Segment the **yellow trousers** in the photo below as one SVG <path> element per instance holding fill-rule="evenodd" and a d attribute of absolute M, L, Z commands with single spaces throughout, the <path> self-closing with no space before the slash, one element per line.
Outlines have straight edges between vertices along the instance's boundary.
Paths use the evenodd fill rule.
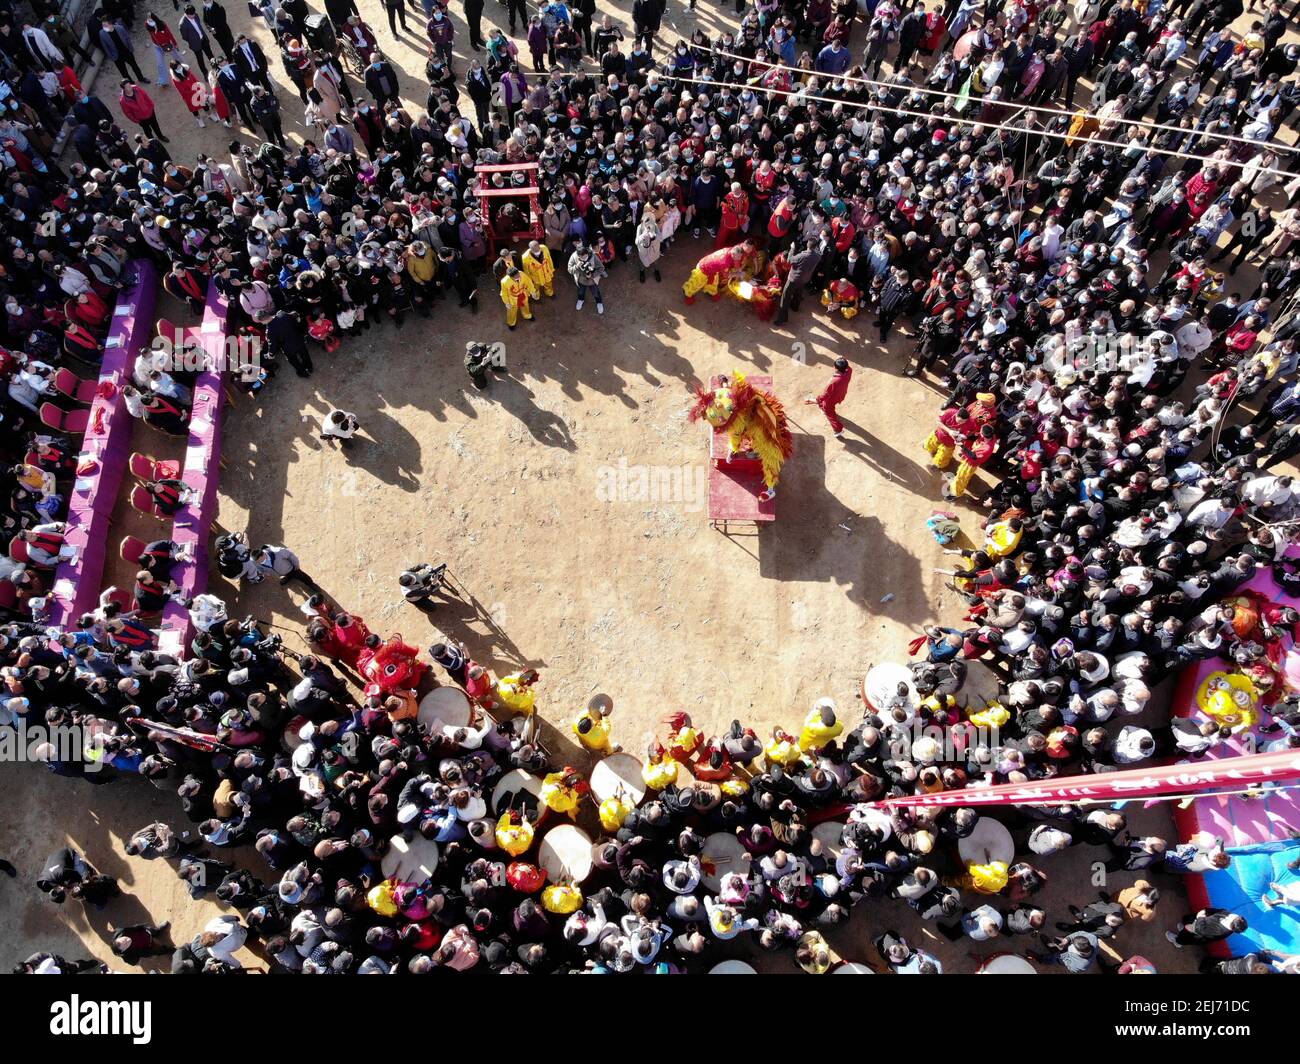
<path fill-rule="evenodd" d="M 954 453 L 954 447 L 940 442 L 937 433 L 932 432 L 924 444 L 925 449 L 933 458 L 933 465 L 940 470 L 947 468 L 951 461 Z"/>
<path fill-rule="evenodd" d="M 530 301 L 526 300 L 521 307 L 512 305 L 506 307 L 506 322 L 509 328 L 515 326 L 520 315 L 526 320 L 532 320 L 533 316 L 530 307 Z"/>
<path fill-rule="evenodd" d="M 964 494 L 974 472 L 977 467 L 963 460 L 959 465 L 952 486 L 953 497 L 959 497 Z"/>
<path fill-rule="evenodd" d="M 715 297 L 719 291 L 718 277 L 711 279 L 697 267 L 692 272 L 683 286 L 684 295 L 688 298 L 692 298 L 700 292 L 704 292 Z"/>

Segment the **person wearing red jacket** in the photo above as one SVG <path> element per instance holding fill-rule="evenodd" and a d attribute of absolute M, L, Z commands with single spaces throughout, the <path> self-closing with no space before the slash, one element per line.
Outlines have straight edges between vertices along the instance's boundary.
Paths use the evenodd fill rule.
<path fill-rule="evenodd" d="M 367 647 L 367 641 L 370 635 L 369 629 L 361 618 L 347 613 L 340 613 L 333 617 L 329 633 L 338 649 L 336 658 L 356 670 L 362 653 Z"/>
<path fill-rule="evenodd" d="M 199 81 L 186 64 L 174 61 L 171 65 L 173 85 L 188 109 L 195 117 L 199 128 L 205 128 L 204 115 L 211 115 L 210 98 L 205 85 Z"/>
<path fill-rule="evenodd" d="M 771 240 L 771 246 L 774 251 L 784 251 L 789 247 L 797 232 L 796 221 L 798 210 L 797 202 L 792 193 L 782 198 L 773 211 L 768 223 L 768 233 Z"/>
<path fill-rule="evenodd" d="M 165 291 L 172 296 L 188 303 L 192 311 L 197 313 L 202 311 L 206 303 L 207 281 L 200 272 L 186 266 L 182 260 L 178 259 L 173 264 L 172 269 L 162 278 L 162 284 Z"/>
<path fill-rule="evenodd" d="M 932 56 L 942 45 L 947 33 L 947 23 L 943 12 L 937 9 L 927 15 L 926 22 L 926 30 L 920 44 L 919 51 L 926 56 Z"/>
<path fill-rule="evenodd" d="M 739 241 L 742 230 L 749 220 L 749 198 L 740 182 L 733 182 L 730 191 L 722 200 L 721 224 L 715 242 L 715 249 L 729 247 Z"/>
<path fill-rule="evenodd" d="M 851 219 L 847 217 L 836 217 L 831 220 L 831 232 L 836 250 L 840 255 L 846 255 L 853 243 L 857 234 L 857 230 Z"/>
<path fill-rule="evenodd" d="M 124 78 L 120 84 L 119 105 L 125 117 L 139 125 L 146 134 L 156 137 L 160 141 L 165 143 L 169 140 L 163 133 L 156 117 L 154 103 L 144 88 Z"/>
<path fill-rule="evenodd" d="M 844 424 L 836 415 L 836 409 L 845 399 L 852 376 L 852 368 L 845 358 L 837 358 L 834 364 L 836 372 L 827 386 L 815 399 L 807 399 L 807 403 L 817 405 L 826 417 L 836 438 L 843 438 Z"/>
<path fill-rule="evenodd" d="M 150 11 L 145 20 L 145 27 L 155 50 L 158 77 L 157 82 L 158 87 L 165 87 L 170 84 L 169 61 L 182 61 L 182 56 L 174 33 L 161 17 Z"/>
<path fill-rule="evenodd" d="M 950 490 L 945 490 L 945 494 L 955 498 L 963 495 L 975 470 L 989 461 L 996 451 L 998 442 L 996 430 L 990 422 L 981 425 L 976 435 L 966 437 L 958 444 L 957 453 L 961 460 Z"/>

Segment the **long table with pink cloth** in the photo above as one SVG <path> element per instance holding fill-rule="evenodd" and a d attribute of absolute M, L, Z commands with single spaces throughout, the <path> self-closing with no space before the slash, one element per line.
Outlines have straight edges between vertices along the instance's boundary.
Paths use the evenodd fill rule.
<path fill-rule="evenodd" d="M 125 406 L 123 387 L 130 382 L 134 361 L 149 343 L 157 303 L 158 277 L 154 265 L 146 260 L 135 260 L 127 267 L 132 279 L 117 298 L 101 364 L 100 385 L 92 406 L 77 465 L 78 470 L 68 506 L 66 542 L 77 548 L 76 558 L 57 567 L 46 616 L 53 626 L 71 626 L 98 601 L 109 547 L 109 528 L 131 452 L 133 421 Z"/>
<path fill-rule="evenodd" d="M 188 598 L 206 591 L 208 575 L 208 537 L 217 513 L 222 414 L 224 399 L 223 373 L 226 366 L 227 302 L 213 283 L 210 287 L 198 335 L 206 356 L 204 367 L 195 380 L 186 451 L 180 479 L 192 490 L 190 500 L 175 514 L 172 538 L 177 544 L 190 547 L 192 560 L 178 563 L 171 576 Z M 171 601 L 163 609 L 158 641 L 159 649 L 167 653 L 178 654 L 188 649 L 193 633 L 189 611 L 182 603 Z"/>
<path fill-rule="evenodd" d="M 1286 866 L 1300 856 L 1300 791 L 1292 784 L 1258 786 L 1247 793 L 1198 796 L 1175 809 L 1175 822 L 1184 841 L 1201 832 L 1222 840 L 1232 862 L 1227 869 L 1186 876 L 1190 909 L 1217 907 L 1243 914 L 1249 923 L 1249 930 L 1208 948 L 1216 957 L 1239 956 L 1261 949 L 1300 953 L 1300 910 L 1293 906 L 1270 907 L 1261 901 L 1272 883 L 1288 883 L 1300 878 Z M 1227 685 L 1237 670 L 1223 658 L 1212 658 L 1184 668 L 1174 687 L 1172 707 L 1174 715 L 1207 718 L 1203 705 L 1218 689 L 1220 698 L 1232 697 Z M 1208 753 L 1207 759 L 1227 758 L 1284 747 L 1286 732 L 1261 735 L 1253 728 L 1244 730 Z M 1300 607 L 1300 602 L 1280 588 L 1271 567 L 1263 567 L 1235 594 L 1253 593 L 1270 603 Z M 1284 634 L 1280 667 L 1283 692 L 1300 690 L 1300 649 Z M 1300 547 L 1292 546 L 1286 551 L 1289 558 L 1300 557 Z M 1265 711 L 1262 722 L 1271 720 Z"/>

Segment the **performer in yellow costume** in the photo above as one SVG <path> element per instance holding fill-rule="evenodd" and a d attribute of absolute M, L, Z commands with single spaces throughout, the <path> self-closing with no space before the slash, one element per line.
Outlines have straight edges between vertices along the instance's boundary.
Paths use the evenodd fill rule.
<path fill-rule="evenodd" d="M 531 278 L 522 272 L 515 266 L 511 266 L 502 277 L 500 284 L 500 293 L 501 299 L 506 308 L 506 322 L 509 329 L 515 329 L 520 314 L 526 320 L 532 320 L 533 316 L 530 309 L 530 301 L 539 297 L 537 287 Z"/>
<path fill-rule="evenodd" d="M 544 909 L 549 912 L 564 915 L 568 915 L 578 910 L 583 904 L 584 899 L 581 891 L 575 884 L 556 884 L 545 887 L 542 892 L 542 904 Z"/>
<path fill-rule="evenodd" d="M 1020 518 L 1012 517 L 993 522 L 986 526 L 984 531 L 985 535 L 983 548 L 985 552 L 995 559 L 1009 556 L 1016 551 L 1023 536 L 1023 522 Z"/>
<path fill-rule="evenodd" d="M 612 725 L 606 715 L 584 708 L 573 721 L 572 729 L 581 745 L 586 749 L 595 753 L 608 754 L 618 749 L 610 740 Z"/>
<path fill-rule="evenodd" d="M 969 886 L 976 892 L 986 894 L 997 894 L 1006 888 L 1008 881 L 1008 867 L 1005 863 L 998 861 L 993 861 L 986 864 L 973 863 L 968 866 Z"/>
<path fill-rule="evenodd" d="M 646 763 L 642 767 L 641 773 L 642 779 L 648 789 L 652 791 L 660 791 L 676 782 L 679 764 L 675 759 L 669 756 L 661 744 L 656 740 L 651 746 Z"/>
<path fill-rule="evenodd" d="M 570 767 L 566 767 L 558 772 L 549 773 L 545 778 L 539 792 L 539 800 L 554 812 L 564 814 L 576 819 L 578 807 L 586 786 L 580 775 Z"/>
<path fill-rule="evenodd" d="M 799 739 L 798 746 L 803 752 L 814 752 L 821 749 L 843 732 L 844 724 L 837 719 L 833 702 L 829 699 L 820 699 L 815 703 L 805 719 Z"/>
<path fill-rule="evenodd" d="M 612 797 L 601 802 L 598 812 L 600 822 L 603 829 L 610 834 L 617 832 L 634 807 L 621 797 Z"/>
<path fill-rule="evenodd" d="M 533 713 L 535 706 L 535 694 L 533 687 L 539 677 L 536 670 L 529 669 L 522 672 L 504 677 L 497 681 L 495 691 L 496 701 L 516 715 L 528 716 Z"/>
<path fill-rule="evenodd" d="M 535 240 L 529 243 L 528 247 L 521 256 L 521 264 L 526 275 L 531 279 L 538 291 L 548 297 L 554 297 L 554 282 L 555 269 L 549 248 Z"/>
<path fill-rule="evenodd" d="M 495 836 L 498 846 L 512 857 L 522 855 L 533 843 L 534 829 L 518 810 L 508 810 L 499 817 L 495 831 Z"/>
<path fill-rule="evenodd" d="M 779 727 L 774 727 L 772 737 L 765 746 L 764 751 L 766 760 L 770 764 L 777 764 L 787 767 L 798 761 L 802 756 L 799 746 L 792 736 Z"/>
<path fill-rule="evenodd" d="M 703 417 L 715 430 L 727 432 L 731 454 L 751 449 L 760 459 L 766 489 L 759 497 L 766 500 L 774 497 L 782 466 L 792 453 L 793 441 L 783 406 L 772 393 L 757 389 L 748 383 L 743 373 L 733 372 L 732 376 L 716 378 L 713 388 L 697 390 L 696 401 L 688 415 L 692 422 Z"/>
<path fill-rule="evenodd" d="M 990 730 L 1000 729 L 1010 721 L 1011 716 L 1008 710 L 997 701 L 988 701 L 983 708 L 968 714 L 968 720 L 978 727 Z"/>

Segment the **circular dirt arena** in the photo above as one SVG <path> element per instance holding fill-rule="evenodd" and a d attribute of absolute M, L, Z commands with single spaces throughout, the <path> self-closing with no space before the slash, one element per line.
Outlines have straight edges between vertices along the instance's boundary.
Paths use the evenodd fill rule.
<path fill-rule="evenodd" d="M 764 736 L 777 724 L 795 730 L 815 699 L 828 695 L 856 723 L 859 684 L 871 663 L 906 660 L 908 643 L 926 622 L 958 623 L 966 607 L 932 570 L 948 561 L 924 526 L 932 510 L 958 508 L 971 531 L 981 511 L 944 502 L 922 446 L 944 394 L 934 384 L 900 376 L 915 341 L 906 324 L 882 347 L 867 313 L 850 322 L 828 317 L 811 299 L 786 326 L 774 329 L 733 299 L 684 305 L 680 284 L 711 243 L 684 230 L 660 264 L 664 281 L 640 283 L 631 264 L 611 270 L 603 317 L 590 305 L 577 312 L 568 276 L 557 270 L 556 296 L 534 305 L 535 320 L 508 332 L 491 277 L 483 279 L 478 315 L 441 301 L 428 321 L 412 315 L 402 329 L 380 323 L 330 355 L 314 349 L 315 375 L 299 380 L 286 365 L 256 400 L 240 395 L 225 415 L 219 527 L 292 548 L 327 595 L 378 631 L 425 647 L 443 636 L 465 641 L 474 658 L 500 674 L 536 667 L 545 741 L 559 763 L 591 768 L 568 723 L 597 691 L 613 698 L 614 739 L 639 756 L 667 713 L 685 710 L 706 733 L 740 719 Z M 110 959 L 106 918 L 72 903 L 56 908 L 31 885 L 46 854 L 69 839 L 101 870 L 119 877 L 127 898 L 113 904 L 112 920 L 170 919 L 180 943 L 222 907 L 190 900 L 169 863 L 126 858 L 121 847 L 132 831 L 157 818 L 187 828 L 174 794 L 131 779 L 96 788 L 24 763 L 0 774 L 0 854 L 18 866 L 19 880 L 0 879 L 0 963 L 8 967 L 36 949 Z M 795 452 L 782 473 L 775 524 L 721 532 L 707 521 L 707 430 L 685 418 L 695 385 L 730 370 L 769 375 L 791 418 Z M 973 971 L 978 957 L 1030 943 L 952 943 L 922 925 L 902 901 L 859 905 L 849 926 L 827 936 L 843 958 L 876 961 L 871 939 L 892 928 L 940 957 L 949 971 Z M 287 649 L 302 651 L 302 594 L 271 581 L 240 589 L 215 574 L 209 590 L 229 602 L 231 617 L 253 616 L 282 628 Z M 393 41 L 380 0 L 361 0 L 360 8 L 402 75 L 403 95 L 413 113 L 424 107 L 426 47 L 418 4 L 408 4 L 409 31 Z M 253 140 L 247 130 L 197 129 L 173 89 L 151 88 L 174 159 L 190 163 L 198 150 L 223 158 L 232 139 Z M 1162 933 L 1184 911 L 1178 883 L 1156 876 L 1168 896 L 1156 923 L 1126 927 L 1120 948 L 1150 957 L 1162 971 L 1189 970 L 1196 958 L 1170 948 Z M 1066 903 L 1086 904 L 1097 849 L 1080 846 L 1043 862 L 1051 881 L 1039 900 L 1052 919 L 1064 919 Z M 416 561 L 447 562 L 460 592 L 427 615 L 401 601 L 396 576 Z M 304 134 L 296 93 L 285 79 L 264 24 L 228 1 L 232 30 L 253 32 L 271 57 L 288 135 L 296 145 Z M 670 2 L 660 48 L 702 25 L 712 33 L 737 22 L 731 5 L 702 0 L 695 10 Z M 839 356 L 855 367 L 840 440 L 805 398 L 823 389 Z M 502 343 L 506 368 L 483 393 L 473 388 L 461 360 L 470 339 Z M 318 422 L 332 406 L 356 413 L 363 431 L 348 451 L 318 439 Z M 1128 807 L 1133 833 L 1172 834 L 1166 807 Z M 114 536 L 151 528 L 123 504 Z M 465 70 L 467 33 L 455 2 L 457 74 Z M 483 30 L 507 25 L 505 5 L 487 0 Z M 116 72 L 109 63 L 96 89 L 116 109 Z M 179 457 L 184 441 L 143 440 L 157 457 Z M 630 33 L 630 0 L 599 3 Z M 140 64 L 152 67 L 140 11 L 136 36 Z M 785 954 L 756 963 L 794 971 Z M 988 678 L 972 675 L 971 692 L 992 692 Z M 191 323 L 179 306 L 162 301 L 173 321 Z M 238 860 L 266 876 L 251 849 Z M 1113 891 L 1137 877 L 1120 873 L 1106 884 Z"/>

